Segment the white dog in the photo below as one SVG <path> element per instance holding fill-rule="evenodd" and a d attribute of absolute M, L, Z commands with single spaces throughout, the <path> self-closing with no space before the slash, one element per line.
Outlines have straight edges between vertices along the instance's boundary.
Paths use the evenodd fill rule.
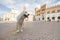
<path fill-rule="evenodd" d="M 18 15 L 17 20 L 17 31 L 15 32 L 20 32 L 21 31 L 22 32 L 23 31 L 22 26 L 25 18 L 28 18 L 29 14 L 25 11 L 22 12 L 22 13 Z"/>

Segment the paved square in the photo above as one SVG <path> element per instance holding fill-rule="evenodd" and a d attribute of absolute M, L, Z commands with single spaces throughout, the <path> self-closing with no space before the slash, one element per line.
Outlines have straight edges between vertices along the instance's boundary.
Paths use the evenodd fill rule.
<path fill-rule="evenodd" d="M 60 23 L 56 22 L 44 22 L 38 21 L 36 22 L 30 22 L 24 23 L 24 27 L 23 25 L 24 29 L 23 27 L 24 31 L 24 32 L 19 33 L 15 35 L 12 34 L 13 31 L 11 31 L 16 29 L 16 24 L 14 23 L 0 23 L 0 39 L 3 40 L 60 40 Z"/>

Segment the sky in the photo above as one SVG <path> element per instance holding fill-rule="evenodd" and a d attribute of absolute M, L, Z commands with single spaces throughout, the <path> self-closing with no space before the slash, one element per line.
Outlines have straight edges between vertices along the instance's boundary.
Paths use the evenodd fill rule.
<path fill-rule="evenodd" d="M 37 7 L 38 7 L 38 8 L 44 4 L 47 4 L 48 7 L 55 5 L 60 5 L 60 0 L 0 0 L 0 17 L 6 13 L 11 11 L 12 8 L 19 10 L 21 12 L 23 10 L 23 6 L 26 5 L 27 5 L 27 10 L 32 13 L 34 13 L 34 8 Z"/>

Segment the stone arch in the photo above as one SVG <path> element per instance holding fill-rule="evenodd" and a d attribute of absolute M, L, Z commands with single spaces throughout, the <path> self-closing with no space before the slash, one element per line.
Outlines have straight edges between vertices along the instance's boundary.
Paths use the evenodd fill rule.
<path fill-rule="evenodd" d="M 55 17 L 52 17 L 52 20 L 55 20 Z"/>
<path fill-rule="evenodd" d="M 50 17 L 47 17 L 47 20 L 50 21 L 51 21 Z"/>
<path fill-rule="evenodd" d="M 58 16 L 58 19 L 60 19 L 60 16 Z"/>

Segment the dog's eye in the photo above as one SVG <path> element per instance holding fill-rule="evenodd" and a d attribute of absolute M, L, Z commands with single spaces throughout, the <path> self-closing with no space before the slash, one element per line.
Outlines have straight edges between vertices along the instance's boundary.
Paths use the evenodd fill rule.
<path fill-rule="evenodd" d="M 26 11 L 25 13 L 27 13 Z"/>

